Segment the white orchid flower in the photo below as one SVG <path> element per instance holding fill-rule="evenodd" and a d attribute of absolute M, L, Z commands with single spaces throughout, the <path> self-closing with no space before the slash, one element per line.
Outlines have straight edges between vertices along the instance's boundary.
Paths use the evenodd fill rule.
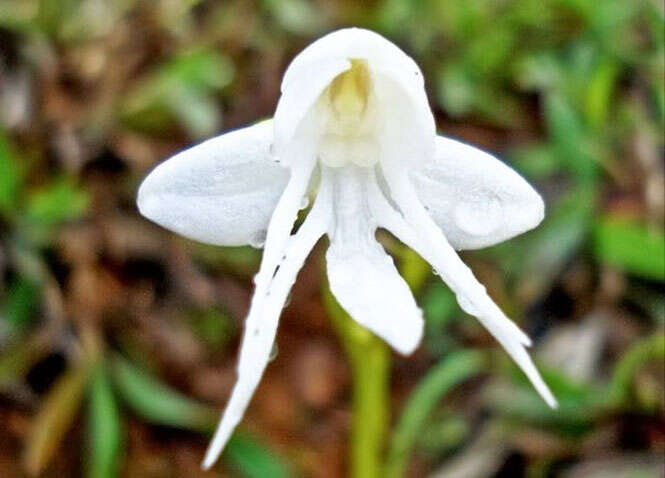
<path fill-rule="evenodd" d="M 353 318 L 405 355 L 417 348 L 423 334 L 423 316 L 404 280 L 399 275 L 392 260 L 375 239 L 376 228 L 385 228 L 427 260 L 454 292 L 462 309 L 479 319 L 518 364 L 547 403 L 554 408 L 557 403 L 526 352 L 530 340 L 497 306 L 454 250 L 478 248 L 495 244 L 535 227 L 544 217 L 544 203 L 536 191 L 519 175 L 491 155 L 457 141 L 436 135 L 433 116 L 429 107 L 420 70 L 411 58 L 379 34 L 355 28 L 336 31 L 312 43 L 292 61 L 285 74 L 274 119 L 219 136 L 178 154 L 157 167 L 144 181 L 137 196 L 140 213 L 162 226 L 197 241 L 226 246 L 265 244 L 240 352 L 237 381 L 202 466 L 212 466 L 243 415 L 269 361 L 280 314 L 301 266 L 320 236 L 327 235 L 331 243 L 326 255 L 330 288 L 341 305 Z M 291 234 L 298 213 L 314 190 L 318 190 L 312 207 L 298 231 Z"/>

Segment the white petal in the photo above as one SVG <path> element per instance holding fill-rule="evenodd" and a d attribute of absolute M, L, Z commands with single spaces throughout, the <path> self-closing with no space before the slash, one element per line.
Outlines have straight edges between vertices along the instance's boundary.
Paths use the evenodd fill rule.
<path fill-rule="evenodd" d="M 360 178 L 361 169 L 351 174 L 341 171 L 336 174 L 335 195 L 335 229 L 330 235 L 331 244 L 326 256 L 328 276 L 331 290 L 342 307 L 357 321 L 383 339 L 402 354 L 411 354 L 420 342 L 424 323 L 421 311 L 418 307 L 407 284 L 398 273 L 392 260 L 375 239 L 376 224 L 368 207 L 366 193 L 366 178 Z"/>
<path fill-rule="evenodd" d="M 435 130 L 434 121 L 426 95 L 422 73 L 414 61 L 394 44 L 374 32 L 357 28 L 348 28 L 335 31 L 315 41 L 293 59 L 285 74 L 281 87 L 282 95 L 276 116 L 276 136 L 281 144 L 283 138 L 291 138 L 298 124 L 304 116 L 307 104 L 312 105 L 315 91 L 321 92 L 336 75 L 349 68 L 351 59 L 365 60 L 371 73 L 377 96 L 382 109 L 381 114 L 386 123 L 393 126 L 389 135 L 397 134 L 390 145 L 416 146 L 418 151 L 398 154 L 402 160 L 407 159 L 429 157 L 433 154 Z M 298 114 L 291 114 L 291 125 L 287 120 L 286 115 L 278 114 L 282 103 L 299 105 L 288 110 L 297 110 Z M 412 136 L 405 141 L 400 141 L 408 134 Z"/>
<path fill-rule="evenodd" d="M 284 76 L 281 89 L 284 93 L 303 78 L 311 77 L 319 66 L 327 62 L 335 62 L 340 60 L 361 59 L 367 60 L 372 70 L 393 77 L 415 99 L 426 105 L 427 101 L 424 89 L 424 82 L 422 74 L 416 63 L 398 47 L 377 33 L 368 30 L 356 28 L 348 28 L 335 31 L 324 36 L 312 43 L 293 59 Z"/>
<path fill-rule="evenodd" d="M 310 124 L 320 118 L 312 114 L 305 122 L 305 119 L 319 97 L 324 90 L 336 76 L 350 68 L 351 64 L 347 58 L 327 58 L 317 62 L 304 74 L 293 79 L 288 88 L 282 87 L 282 92 L 275 112 L 274 119 L 276 146 L 278 154 L 291 164 L 293 160 L 290 156 L 289 146 L 299 128 L 304 126 L 307 134 L 312 135 L 316 134 L 317 125 Z"/>
<path fill-rule="evenodd" d="M 241 420 L 255 390 L 267 365 L 275 338 L 278 320 L 294 281 L 307 256 L 319 238 L 326 232 L 331 215 L 330 206 L 330 193 L 322 189 L 317 197 L 315 204 L 298 232 L 293 236 L 276 273 L 271 279 L 267 293 L 263 298 L 255 296 L 246 321 L 245 330 L 241 347 L 238 368 L 238 379 L 214 436 L 205 456 L 202 466 L 206 469 L 214 464 L 237 425 Z"/>
<path fill-rule="evenodd" d="M 308 152 L 305 148 L 301 152 L 304 156 L 291 169 L 291 177 L 274 211 L 269 223 L 263 256 L 259 272 L 254 279 L 256 285 L 246 323 L 238 369 L 239 378 L 203 463 L 203 468 L 209 468 L 215 462 L 242 416 L 261 377 L 267 363 L 274 339 L 279 315 L 289 290 L 302 263 L 316 241 L 325 231 L 330 215 L 330 192 L 321 187 L 314 206 L 295 238 L 290 235 L 303 197 L 306 192 L 315 162 L 313 158 L 306 162 Z"/>
<path fill-rule="evenodd" d="M 398 238 L 411 247 L 433 266 L 441 277 L 456 295 L 459 305 L 468 313 L 477 317 L 488 330 L 494 336 L 523 371 L 546 402 L 552 407 L 556 407 L 556 400 L 542 379 L 525 349 L 531 343 L 529 339 L 496 305 L 487 294 L 485 288 L 477 280 L 469 268 L 463 263 L 445 237 L 420 203 L 409 181 L 404 178 L 403 171 L 386 169 L 386 179 L 394 200 L 405 216 L 400 215 L 387 201 L 377 187 L 371 193 L 373 210 L 381 225 L 393 232 Z"/>
<path fill-rule="evenodd" d="M 544 216 L 544 204 L 539 194 L 518 174 L 496 158 L 478 149 L 455 140 L 439 136 L 436 140 L 436 151 L 434 157 L 412 172 L 411 177 L 419 198 L 441 229 L 452 246 L 457 249 L 474 249 L 496 244 L 533 228 L 539 224 Z"/>
<path fill-rule="evenodd" d="M 139 189 L 137 202 L 140 212 L 147 218 L 170 230 L 192 239 L 218 245 L 233 246 L 259 242 L 265 232 L 276 204 L 288 181 L 289 171 L 275 162 L 270 156 L 270 147 L 272 140 L 272 121 L 266 121 L 256 125 L 230 132 L 204 142 L 180 153 L 156 167 L 146 178 Z"/>
<path fill-rule="evenodd" d="M 410 163 L 414 165 L 409 168 L 417 167 L 422 160 L 433 156 L 435 147 L 435 127 L 432 114 L 427 103 L 414 100 L 412 96 L 406 94 L 394 77 L 384 74 L 376 74 L 374 79 L 377 102 L 381 111 L 382 122 L 379 134 L 380 154 L 381 162 L 386 163 L 399 164 Z"/>

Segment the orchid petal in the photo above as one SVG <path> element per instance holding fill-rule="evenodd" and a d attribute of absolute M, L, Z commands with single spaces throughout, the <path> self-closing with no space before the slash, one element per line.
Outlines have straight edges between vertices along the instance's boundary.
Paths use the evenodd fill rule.
<path fill-rule="evenodd" d="M 310 78 L 316 69 L 329 62 L 337 62 L 341 60 L 360 59 L 367 60 L 372 70 L 376 72 L 383 73 L 395 79 L 414 99 L 418 99 L 422 104 L 427 105 L 423 76 L 418 66 L 413 60 L 394 44 L 375 32 L 357 28 L 347 28 L 332 32 L 315 41 L 294 58 L 285 72 L 281 88 L 284 93 L 303 78 Z"/>
<path fill-rule="evenodd" d="M 214 436 L 207 451 L 202 465 L 205 470 L 214 464 L 237 425 L 241 420 L 268 363 L 275 338 L 279 318 L 293 283 L 307 256 L 318 240 L 326 232 L 330 218 L 330 194 L 322 189 L 317 197 L 316 201 L 305 221 L 296 234 L 292 237 L 277 271 L 270 283 L 267 295 L 263 301 L 253 301 L 246 321 L 245 330 L 241 346 L 238 368 L 238 379 Z"/>
<path fill-rule="evenodd" d="M 473 249 L 494 245 L 536 227 L 544 217 L 544 204 L 538 193 L 518 174 L 503 163 L 487 153 L 458 141 L 440 136 L 436 138 L 435 156 L 410 174 L 419 198 L 455 249 Z"/>
<path fill-rule="evenodd" d="M 307 133 L 303 136 L 315 134 L 316 125 L 310 124 L 320 118 L 316 115 L 310 115 L 306 122 L 305 119 L 319 97 L 324 90 L 336 76 L 350 68 L 350 60 L 343 58 L 321 60 L 304 74 L 293 79 L 288 88 L 282 85 L 282 93 L 277 106 L 274 117 L 276 148 L 279 154 L 283 156 L 289 156 L 288 146 L 304 122 Z M 292 158 L 285 157 L 286 161 L 292 162 Z"/>
<path fill-rule="evenodd" d="M 400 145 L 399 139 L 411 135 L 406 143 L 417 150 L 399 156 L 403 158 L 414 158 L 427 157 L 433 153 L 435 130 L 434 120 L 426 95 L 422 73 L 416 63 L 394 44 L 374 32 L 356 28 L 348 28 L 335 31 L 317 40 L 295 57 L 285 73 L 281 88 L 282 92 L 280 104 L 299 104 L 294 121 L 281 121 L 280 109 L 288 110 L 279 106 L 276 115 L 276 138 L 282 143 L 281 137 L 291 138 L 304 113 L 305 105 L 312 104 L 311 90 L 323 91 L 322 85 L 350 67 L 350 60 L 365 60 L 371 73 L 379 104 L 390 107 L 380 113 L 386 125 L 394 125 L 384 137 L 394 137 L 389 146 Z M 401 111 L 400 115 L 393 115 L 393 111 Z"/>
<path fill-rule="evenodd" d="M 289 171 L 272 160 L 269 149 L 272 141 L 272 121 L 266 121 L 256 125 L 224 134 L 181 152 L 155 168 L 142 183 L 138 193 L 137 203 L 139 210 L 144 216 L 162 226 L 191 239 L 217 245 L 234 246 L 260 242 L 265 233 L 271 216 L 288 180 Z"/>
<path fill-rule="evenodd" d="M 360 178 L 361 172 L 357 171 L 350 174 L 337 173 L 335 192 L 335 230 L 331 234 L 331 243 L 326 256 L 328 277 L 331 291 L 343 308 L 358 322 L 382 338 L 401 354 L 410 354 L 417 347 L 422 337 L 424 323 L 421 311 L 417 305 L 408 286 L 396 269 L 391 257 L 387 255 L 374 237 L 376 225 L 368 208 L 365 187 L 366 178 Z"/>
<path fill-rule="evenodd" d="M 402 212 L 403 216 L 393 209 L 383 196 L 378 187 L 374 188 L 371 194 L 374 214 L 381 225 L 391 231 L 399 239 L 411 247 L 433 266 L 441 277 L 456 295 L 459 304 L 463 310 L 477 318 L 499 342 L 523 371 L 546 402 L 553 408 L 558 404 L 549 389 L 542 379 L 524 347 L 532 345 L 530 339 L 510 320 L 503 313 L 487 294 L 485 288 L 477 280 L 470 269 L 463 263 L 439 228 L 433 221 L 419 201 L 411 184 L 400 171 L 385 169 L 386 179 L 395 200 Z"/>

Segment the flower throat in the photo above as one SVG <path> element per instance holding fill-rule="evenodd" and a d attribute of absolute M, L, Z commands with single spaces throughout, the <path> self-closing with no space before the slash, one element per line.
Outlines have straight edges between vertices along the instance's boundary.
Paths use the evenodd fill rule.
<path fill-rule="evenodd" d="M 326 125 L 319 149 L 321 163 L 331 167 L 341 167 L 350 163 L 366 167 L 375 164 L 378 160 L 378 151 L 374 137 L 375 125 L 372 103 L 372 97 L 370 72 L 365 62 L 361 60 L 351 60 L 351 68 L 334 78 L 330 85 L 321 96 L 326 117 Z"/>

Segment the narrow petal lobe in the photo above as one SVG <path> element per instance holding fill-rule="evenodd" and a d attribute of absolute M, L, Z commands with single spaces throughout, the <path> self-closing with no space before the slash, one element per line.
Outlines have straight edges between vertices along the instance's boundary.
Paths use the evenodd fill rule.
<path fill-rule="evenodd" d="M 386 178 L 394 199 L 401 210 L 402 214 L 395 210 L 385 199 L 377 186 L 372 195 L 373 210 L 381 225 L 395 234 L 398 238 L 411 247 L 433 266 L 437 272 L 456 295 L 460 307 L 466 312 L 476 317 L 501 344 L 527 376 L 544 400 L 552 407 L 556 407 L 556 400 L 542 379 L 524 347 L 532 345 L 530 339 L 509 319 L 503 313 L 487 294 L 485 288 L 477 280 L 469 268 L 463 263 L 439 228 L 433 221 L 419 201 L 411 184 L 400 171 L 386 171 Z"/>
<path fill-rule="evenodd" d="M 270 354 L 275 340 L 278 321 L 290 290 L 307 256 L 318 240 L 327 230 L 330 217 L 330 194 L 322 190 L 305 221 L 296 234 L 292 236 L 278 270 L 270 282 L 266 296 L 261 300 L 257 301 L 255 296 L 246 321 L 244 334 L 241 346 L 238 368 L 238 379 L 203 462 L 203 468 L 210 468 L 216 461 L 235 428 L 242 418 L 247 407 L 269 361 Z"/>

